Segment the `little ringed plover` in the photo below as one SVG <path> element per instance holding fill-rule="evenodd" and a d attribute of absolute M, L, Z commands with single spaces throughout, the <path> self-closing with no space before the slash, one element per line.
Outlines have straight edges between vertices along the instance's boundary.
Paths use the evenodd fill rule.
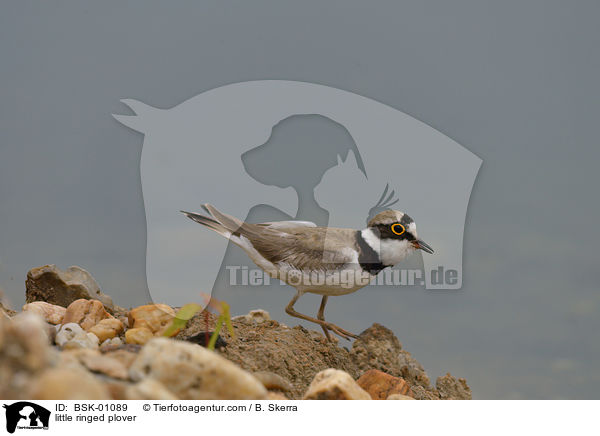
<path fill-rule="evenodd" d="M 367 228 L 360 230 L 341 228 L 317 227 L 314 223 L 305 221 L 285 221 L 251 224 L 221 212 L 208 203 L 203 206 L 208 216 L 182 211 L 186 216 L 224 236 L 244 250 L 254 263 L 274 278 L 280 279 L 295 288 L 297 292 L 285 309 L 289 315 L 319 324 L 330 341 L 329 330 L 346 339 L 358 337 L 354 334 L 324 319 L 324 310 L 329 296 L 342 295 L 354 292 L 365 286 L 384 268 L 394 266 L 418 249 L 431 254 L 434 250 L 417 236 L 415 221 L 401 211 L 387 210 L 377 214 L 368 223 Z M 294 304 L 305 293 L 322 294 L 322 300 L 316 318 L 294 311 Z"/>

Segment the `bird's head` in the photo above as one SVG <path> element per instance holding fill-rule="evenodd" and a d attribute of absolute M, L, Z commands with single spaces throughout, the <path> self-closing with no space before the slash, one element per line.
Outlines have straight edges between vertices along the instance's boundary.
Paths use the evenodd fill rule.
<path fill-rule="evenodd" d="M 368 223 L 368 228 L 362 231 L 363 237 L 375 251 L 379 254 L 381 261 L 384 265 L 395 265 L 416 250 L 422 250 L 432 255 L 434 251 L 430 246 L 418 237 L 417 232 L 416 225 L 413 219 L 405 213 L 394 210 L 386 210 L 375 215 Z"/>

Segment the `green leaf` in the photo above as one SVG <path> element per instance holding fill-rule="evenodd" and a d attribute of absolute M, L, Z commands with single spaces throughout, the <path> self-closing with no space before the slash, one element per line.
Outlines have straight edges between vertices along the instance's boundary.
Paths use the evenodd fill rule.
<path fill-rule="evenodd" d="M 194 303 L 190 303 L 183 306 L 177 313 L 170 326 L 166 330 L 162 336 L 171 337 L 178 333 L 182 329 L 184 329 L 190 319 L 197 313 L 203 310 L 205 308 L 198 304 Z"/>
<path fill-rule="evenodd" d="M 232 338 L 233 339 L 235 339 L 235 332 L 232 325 L 231 320 L 230 311 L 230 307 L 227 302 L 222 301 L 221 303 L 222 307 L 222 315 L 223 313 L 225 323 Z"/>
<path fill-rule="evenodd" d="M 215 349 L 216 342 L 220 332 L 222 325 L 224 321 L 223 317 L 224 317 L 222 313 L 218 318 L 215 325 L 215 329 L 211 337 L 207 346 L 208 349 L 214 351 Z"/>
<path fill-rule="evenodd" d="M 225 324 L 232 338 L 235 339 L 235 333 L 231 322 L 230 311 L 229 305 L 226 302 L 222 301 L 220 303 L 220 314 L 216 322 L 215 330 L 211 336 L 207 349 L 214 350 L 215 348 L 217 339 L 221 330 L 223 324 Z"/>

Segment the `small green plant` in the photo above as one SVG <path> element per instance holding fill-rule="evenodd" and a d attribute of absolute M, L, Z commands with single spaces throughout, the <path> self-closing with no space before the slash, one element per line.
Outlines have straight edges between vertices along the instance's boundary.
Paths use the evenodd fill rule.
<path fill-rule="evenodd" d="M 215 324 L 215 328 L 208 342 L 207 348 L 211 350 L 215 349 L 216 342 L 223 325 L 225 324 L 232 338 L 235 339 L 235 333 L 231 322 L 230 307 L 225 301 L 220 301 L 203 294 L 207 303 L 205 306 L 195 303 L 189 303 L 180 308 L 171 324 L 166 330 L 163 335 L 167 337 L 171 337 L 175 335 L 180 331 L 185 328 L 189 320 L 196 314 L 205 308 L 215 310 L 219 313 L 217 320 Z M 206 321 L 206 333 L 208 336 L 208 312 L 206 312 L 205 323 Z"/>
<path fill-rule="evenodd" d="M 215 329 L 213 333 L 207 346 L 207 349 L 214 350 L 215 346 L 218 336 L 223 324 L 225 324 L 232 338 L 235 339 L 235 333 L 231 322 L 230 309 L 229 304 L 223 301 L 219 301 L 216 305 L 218 306 L 219 315 L 215 325 Z"/>
<path fill-rule="evenodd" d="M 167 337 L 171 337 L 177 334 L 178 332 L 186 327 L 188 321 L 197 313 L 203 310 L 205 308 L 199 304 L 193 303 L 189 303 L 180 308 L 176 315 L 171 324 L 165 331 L 163 335 Z"/>

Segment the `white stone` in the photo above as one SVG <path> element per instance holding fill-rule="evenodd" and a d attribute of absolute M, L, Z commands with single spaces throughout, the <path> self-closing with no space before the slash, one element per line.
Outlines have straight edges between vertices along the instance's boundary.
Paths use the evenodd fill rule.
<path fill-rule="evenodd" d="M 94 334 L 85 332 L 77 323 L 68 323 L 61 326 L 56 334 L 55 343 L 64 348 L 89 348 L 93 349 L 98 347 L 99 341 L 98 337 Z"/>
<path fill-rule="evenodd" d="M 371 396 L 357 384 L 349 374 L 340 370 L 329 368 L 316 374 L 313 380 L 309 386 L 305 394 L 303 399 L 310 399 L 315 400 L 319 399 L 336 400 L 371 400 Z"/>
<path fill-rule="evenodd" d="M 245 324 L 252 323 L 258 323 L 256 324 L 262 323 L 266 321 L 271 320 L 270 314 L 266 311 L 262 309 L 254 309 L 256 310 L 251 310 L 248 314 L 244 315 L 237 316 L 232 319 L 232 321 L 240 322 Z"/>
<path fill-rule="evenodd" d="M 267 391 L 260 381 L 251 374 L 214 352 L 195 344 L 164 338 L 154 338 L 144 346 L 130 368 L 129 372 L 131 380 L 138 381 L 148 377 L 159 381 L 180 399 L 212 400 L 239 399 L 266 399 Z"/>

